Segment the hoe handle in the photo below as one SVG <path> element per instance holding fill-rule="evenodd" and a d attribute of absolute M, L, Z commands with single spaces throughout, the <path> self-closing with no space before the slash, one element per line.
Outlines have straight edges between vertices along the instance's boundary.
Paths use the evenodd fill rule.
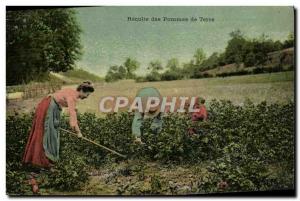
<path fill-rule="evenodd" d="M 109 148 L 95 142 L 85 137 L 81 137 L 82 139 L 91 143 L 106 150 L 115 154 L 124 158 L 126 158 L 126 156 L 115 151 Z M 72 135 L 77 137 L 77 134 L 68 130 L 66 130 L 62 128 L 59 129 L 67 133 L 72 134 Z"/>

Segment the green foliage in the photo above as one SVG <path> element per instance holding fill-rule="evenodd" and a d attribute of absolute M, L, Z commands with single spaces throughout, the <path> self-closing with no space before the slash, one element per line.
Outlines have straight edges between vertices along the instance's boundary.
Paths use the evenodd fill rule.
<path fill-rule="evenodd" d="M 145 77 L 141 76 L 137 76 L 135 79 L 136 82 L 146 82 L 147 81 Z"/>
<path fill-rule="evenodd" d="M 245 56 L 245 60 L 244 62 L 245 66 L 252 66 L 257 65 L 256 57 L 254 53 L 252 52 L 251 52 Z"/>
<path fill-rule="evenodd" d="M 154 81 L 160 81 L 161 79 L 161 74 L 155 71 L 154 72 L 150 72 L 152 73 L 146 75 L 145 78 L 146 81 L 151 81 L 149 82 Z"/>
<path fill-rule="evenodd" d="M 107 82 L 111 82 L 124 79 L 126 78 L 126 69 L 122 66 L 111 66 L 108 71 L 105 77 L 105 81 Z"/>
<path fill-rule="evenodd" d="M 74 64 L 81 54 L 80 35 L 81 31 L 75 17 L 75 11 L 71 9 L 59 9 L 39 9 L 29 10 L 7 11 L 6 39 L 7 55 L 6 62 L 7 68 L 7 84 L 11 85 L 27 83 L 33 80 L 37 80 L 41 77 L 47 76 L 50 71 L 57 72 L 71 70 L 74 66 Z"/>
<path fill-rule="evenodd" d="M 288 37 L 287 38 L 284 42 L 283 44 L 283 48 L 287 48 L 294 47 L 294 33 L 289 33 Z"/>
<path fill-rule="evenodd" d="M 127 79 L 134 79 L 136 78 L 135 71 L 140 67 L 140 63 L 136 60 L 131 58 L 127 58 L 123 65 L 117 66 L 111 66 L 108 71 L 105 77 L 105 81 L 108 82 L 113 82 L 118 80 Z"/>
<path fill-rule="evenodd" d="M 195 74 L 192 78 L 209 78 L 213 77 L 213 75 L 206 72 L 202 73 L 198 72 L 200 73 Z"/>
<path fill-rule="evenodd" d="M 225 49 L 225 58 L 226 64 L 237 63 L 241 63 L 243 59 L 244 49 L 243 49 L 246 42 L 246 40 L 240 30 L 235 30 L 229 34 L 231 38 L 228 42 L 227 45 L 227 47 Z"/>
<path fill-rule="evenodd" d="M 231 38 L 229 41 L 224 53 L 225 64 L 237 63 L 236 64 L 244 63 L 246 67 L 248 67 L 265 64 L 267 60 L 267 54 L 271 52 L 280 50 L 292 46 L 288 45 L 284 45 L 279 41 L 274 41 L 264 34 L 262 34 L 259 38 L 247 39 L 240 30 L 236 30 L 230 34 Z M 292 37 L 288 37 L 289 39 L 283 43 L 285 44 L 289 44 L 288 40 L 289 41 L 293 41 Z"/>
<path fill-rule="evenodd" d="M 169 60 L 168 61 L 166 67 L 168 69 L 171 71 L 175 71 L 179 69 L 180 67 L 179 60 L 177 58 L 173 58 Z"/>
<path fill-rule="evenodd" d="M 152 61 L 149 63 L 148 70 L 151 70 L 151 72 L 157 72 L 163 69 L 161 62 L 158 60 L 154 61 Z"/>
<path fill-rule="evenodd" d="M 280 105 L 274 104 L 269 106 L 264 102 L 256 106 L 249 102 L 242 107 L 233 107 L 229 102 L 222 104 L 215 102 L 212 107 L 216 108 L 211 112 L 213 121 L 216 123 L 221 120 L 223 128 L 214 128 L 217 130 L 222 129 L 222 133 L 226 136 L 224 143 L 218 143 L 220 154 L 224 155 L 219 158 L 213 163 L 212 168 L 224 179 L 229 182 L 231 190 L 237 190 L 241 189 L 248 190 L 264 190 L 266 182 L 271 179 L 270 174 L 267 170 L 268 165 L 276 164 L 282 167 L 289 166 L 288 174 L 293 175 L 294 139 L 294 105 L 291 103 L 287 105 Z M 279 189 L 282 187 L 275 183 L 269 186 L 268 189 Z M 293 180 L 288 181 L 288 188 L 293 188 Z M 283 161 L 279 158 L 286 154 L 287 160 Z M 283 178 L 277 177 L 278 181 Z M 217 111 L 218 108 L 222 110 Z"/>
<path fill-rule="evenodd" d="M 126 77 L 127 79 L 131 79 L 135 78 L 135 74 L 134 72 L 140 67 L 140 63 L 136 60 L 131 58 L 127 58 L 125 62 L 124 61 L 124 66 L 126 70 Z"/>
<path fill-rule="evenodd" d="M 183 75 L 180 70 L 175 71 L 171 71 L 169 70 L 165 72 L 161 75 L 161 80 L 167 81 L 174 80 L 178 80 L 183 79 Z"/>
<path fill-rule="evenodd" d="M 6 192 L 11 195 L 21 195 L 30 192 L 30 188 L 26 184 L 26 173 L 23 168 L 21 162 L 25 146 L 26 146 L 27 135 L 30 129 L 32 119 L 32 115 L 25 115 L 21 117 L 15 117 L 11 116 L 7 118 L 6 123 L 6 141 L 7 145 L 6 150 Z"/>
<path fill-rule="evenodd" d="M 142 81 L 151 81 L 149 82 L 156 81 L 160 81 L 161 79 L 161 74 L 158 72 L 161 71 L 163 69 L 162 65 L 160 61 L 156 60 L 157 61 L 152 61 L 149 63 L 148 70 L 150 70 L 150 73 L 146 74 L 147 75 L 143 78 L 145 79 L 141 79 L 141 77 L 137 77 L 136 80 L 137 82 Z"/>
<path fill-rule="evenodd" d="M 155 66 L 151 67 L 151 69 L 152 69 L 150 73 L 146 75 L 142 80 L 141 77 L 137 77 L 136 81 L 151 81 L 149 82 L 156 81 L 162 81 L 179 80 L 184 78 L 185 74 L 189 74 L 189 72 L 184 72 L 184 69 L 181 69 L 179 65 L 179 61 L 177 59 L 173 58 L 174 59 L 170 59 L 167 64 L 165 69 L 169 69 L 164 72 L 162 73 L 157 72 L 160 71 L 157 69 L 162 69 L 159 65 L 161 64 L 157 63 L 154 63 L 150 64 Z"/>
<path fill-rule="evenodd" d="M 78 118 L 82 132 L 86 137 L 137 160 L 146 161 L 158 161 L 165 164 L 190 164 L 208 163 L 208 175 L 198 183 L 197 192 L 202 193 L 221 191 L 232 191 L 294 189 L 294 182 L 294 111 L 295 107 L 293 102 L 283 105 L 276 104 L 268 105 L 264 102 L 256 105 L 247 100 L 242 106 L 235 106 L 229 101 L 217 101 L 213 100 L 208 109 L 210 119 L 206 122 L 192 122 L 185 114 L 170 114 L 163 117 L 163 127 L 161 132 L 155 135 L 150 128 L 150 119 L 146 120 L 142 127 L 142 139 L 146 144 L 141 146 L 133 143 L 134 137 L 131 133 L 131 125 L 134 114 L 126 113 L 110 114 L 102 119 L 90 113 L 80 114 Z M 56 164 L 54 172 L 47 173 L 45 187 L 49 188 L 64 189 L 69 191 L 81 188 L 88 180 L 87 173 L 90 168 L 96 168 L 105 163 L 117 162 L 123 159 L 91 144 L 83 141 L 66 133 L 61 133 L 61 160 Z M 8 117 L 6 126 L 7 134 L 7 193 L 12 194 L 21 194 L 28 192 L 28 185 L 22 183 L 26 174 L 24 167 L 20 163 L 31 124 L 32 115 Z M 159 188 L 165 186 L 155 175 L 150 181 L 149 187 L 142 189 L 128 189 L 128 191 L 152 194 L 160 193 Z M 132 171 L 139 171 L 133 167 L 129 167 L 122 172 L 123 175 L 130 175 Z M 64 115 L 61 126 L 62 128 L 69 129 L 68 120 Z M 193 127 L 198 134 L 190 137 L 188 130 Z M 220 183 L 226 184 L 224 188 L 219 188 Z"/>
<path fill-rule="evenodd" d="M 206 56 L 202 48 L 198 48 L 195 53 L 194 56 L 194 63 L 199 66 L 200 65 L 205 61 L 206 57 Z"/>
<path fill-rule="evenodd" d="M 216 76 L 219 77 L 236 76 L 239 75 L 244 75 L 251 74 L 251 71 L 243 70 L 239 70 L 237 71 L 229 72 L 217 73 Z"/>
<path fill-rule="evenodd" d="M 277 66 L 270 67 L 266 67 L 260 66 L 256 67 L 251 70 L 240 69 L 235 71 L 218 73 L 214 76 L 218 77 L 221 77 L 236 76 L 254 74 L 269 73 L 282 72 L 291 71 L 294 69 L 293 65 L 291 65 L 284 69 L 279 65 L 275 65 Z M 197 73 L 194 78 L 200 78 L 213 77 L 213 75 L 206 73 Z"/>
<path fill-rule="evenodd" d="M 62 150 L 61 153 L 62 158 L 59 160 L 63 161 L 59 163 L 58 162 L 54 170 L 49 173 L 45 184 L 41 184 L 49 188 L 54 188 L 61 191 L 79 190 L 88 180 L 88 171 L 85 160 L 85 157 L 81 156 L 77 154 L 73 154 L 68 150 Z"/>
<path fill-rule="evenodd" d="M 31 115 L 26 115 L 18 117 L 13 116 L 9 116 L 6 121 L 6 127 L 7 133 L 6 138 L 8 146 L 7 147 L 6 151 L 7 165 L 12 168 L 17 170 L 21 169 L 21 167 L 19 163 L 13 163 L 16 161 L 21 161 L 24 150 L 24 148 L 26 145 L 27 136 L 30 131 L 32 120 L 33 114 L 29 114 Z"/>
<path fill-rule="evenodd" d="M 243 65 L 245 67 L 256 67 L 264 66 L 265 70 L 254 69 L 253 74 L 272 72 L 280 72 L 286 70 L 281 66 L 286 65 L 282 62 L 287 54 L 279 52 L 278 57 L 280 57 L 280 63 L 270 62 L 272 63 L 267 63 L 270 59 L 268 55 L 271 52 L 277 51 L 292 47 L 294 46 L 294 34 L 290 33 L 287 39 L 282 43 L 280 40 L 274 41 L 264 34 L 257 38 L 248 38 L 239 30 L 235 30 L 229 34 L 230 38 L 224 51 L 220 53 L 214 51 L 207 59 L 204 49 L 198 48 L 193 56 L 193 58 L 190 62 L 183 64 L 182 69 L 177 58 L 173 58 L 169 60 L 166 66 L 167 71 L 160 73 L 153 73 L 147 74 L 144 78 L 140 77 L 136 79 L 138 82 L 147 81 L 174 80 L 193 78 L 205 78 L 215 76 L 206 72 L 205 71 L 227 65 L 228 64 L 234 64 L 239 67 Z M 217 76 L 223 77 L 250 74 L 253 72 L 240 69 L 237 70 L 230 72 L 217 73 Z M 155 69 L 155 65 L 159 70 L 161 66 L 160 62 L 151 62 L 148 69 Z M 293 70 L 291 61 L 287 61 L 288 70 Z"/>
<path fill-rule="evenodd" d="M 6 124 L 6 141 L 7 145 L 6 154 L 6 176 L 7 180 L 6 183 L 7 193 L 11 195 L 32 195 L 31 187 L 28 182 L 29 171 L 37 172 L 41 170 L 36 167 L 25 166 L 21 163 L 27 140 L 30 131 L 33 115 L 32 113 L 31 115 L 11 116 L 7 117 Z M 72 143 L 68 146 L 62 146 L 61 153 L 61 160 L 55 167 L 53 171 L 48 171 L 41 173 L 41 177 L 43 177 L 42 187 L 53 188 L 59 190 L 75 190 L 81 187 L 88 180 L 85 160 L 75 152 L 70 149 Z M 63 138 L 62 143 L 67 139 Z"/>
<path fill-rule="evenodd" d="M 162 65 L 160 61 L 154 61 L 150 62 L 148 69 L 152 71 L 143 77 L 140 76 L 135 79 L 137 82 L 141 82 L 150 81 L 150 82 L 155 81 L 166 81 L 183 79 L 184 77 L 188 72 L 184 72 L 182 68 L 180 68 L 180 66 L 179 62 L 177 58 L 171 58 L 167 63 L 165 68 L 167 69 L 165 72 L 161 73 L 158 72 L 163 69 Z"/>
<path fill-rule="evenodd" d="M 216 52 L 212 53 L 207 59 L 205 59 L 201 65 L 203 67 L 200 69 L 206 70 L 210 69 L 215 68 L 219 65 L 219 54 Z"/>
<path fill-rule="evenodd" d="M 133 119 L 133 114 L 128 113 L 112 114 L 107 115 L 105 118 L 99 118 L 94 114 L 86 113 L 78 116 L 82 133 L 86 134 L 86 137 L 95 141 L 103 145 L 111 148 L 117 151 L 126 155 L 133 153 L 133 148 L 132 144 L 134 137 L 131 133 L 131 123 Z M 84 153 L 84 156 L 89 156 L 87 159 L 87 163 L 96 166 L 100 165 L 103 161 L 108 160 L 115 160 L 116 156 L 102 149 L 96 147 L 88 143 L 83 143 L 86 145 L 78 148 L 79 153 Z M 111 159 L 107 158 L 107 155 L 109 155 Z M 66 125 L 68 128 L 68 124 L 66 121 Z M 65 136 L 70 138 L 70 136 Z M 75 139 L 77 142 L 78 145 L 77 139 Z"/>
<path fill-rule="evenodd" d="M 194 61 L 192 60 L 189 61 L 191 62 L 185 63 L 184 62 L 183 67 L 181 71 L 181 72 L 184 78 L 188 79 L 189 78 L 194 78 L 194 75 L 198 73 L 199 72 L 197 68 L 194 64 Z"/>

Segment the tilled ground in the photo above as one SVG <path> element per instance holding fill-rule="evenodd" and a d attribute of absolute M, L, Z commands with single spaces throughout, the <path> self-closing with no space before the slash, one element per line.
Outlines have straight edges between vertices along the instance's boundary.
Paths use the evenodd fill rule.
<path fill-rule="evenodd" d="M 153 162 L 149 162 L 130 160 L 129 161 L 118 163 L 120 164 L 115 163 L 101 167 L 101 168 L 92 170 L 90 173 L 90 179 L 88 184 L 79 191 L 71 192 L 63 192 L 47 190 L 40 189 L 42 194 L 47 195 L 116 195 L 173 195 L 196 194 L 206 193 L 201 190 L 201 184 L 207 182 L 211 173 L 205 168 L 205 164 L 192 165 L 166 165 Z"/>

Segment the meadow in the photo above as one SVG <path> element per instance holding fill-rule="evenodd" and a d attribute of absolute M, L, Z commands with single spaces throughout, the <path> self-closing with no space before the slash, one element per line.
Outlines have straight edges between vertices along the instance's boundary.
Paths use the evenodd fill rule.
<path fill-rule="evenodd" d="M 221 78 L 211 78 L 195 79 L 168 81 L 150 82 L 137 83 L 133 80 L 123 80 L 111 83 L 103 82 L 95 82 L 95 91 L 88 99 L 84 100 L 78 101 L 77 108 L 80 113 L 89 112 L 94 113 L 99 116 L 104 115 L 99 110 L 99 104 L 101 97 L 110 96 L 125 96 L 129 98 L 134 98 L 138 90 L 144 87 L 156 87 L 160 92 L 162 96 L 200 96 L 206 99 L 206 104 L 208 107 L 212 99 L 223 100 L 229 100 L 236 105 L 241 105 L 246 100 L 250 100 L 254 103 L 258 103 L 265 101 L 270 104 L 273 103 L 286 103 L 294 99 L 294 71 L 284 72 L 253 75 L 236 76 Z M 8 102 L 7 107 L 7 114 L 12 114 L 16 111 L 20 113 L 28 113 L 34 111 L 34 108 L 43 97 L 37 97 L 28 99 L 15 101 L 13 100 Z M 76 88 L 77 85 L 73 84 L 63 85 L 63 88 Z"/>
<path fill-rule="evenodd" d="M 194 79 L 170 81 L 148 82 L 137 83 L 133 80 L 123 80 L 111 83 L 105 83 L 105 82 L 96 84 L 95 92 L 87 99 L 78 102 L 78 106 L 77 108 L 79 112 L 94 112 L 98 115 L 101 115 L 98 105 L 101 97 L 110 96 L 123 96 L 131 98 L 135 97 L 138 90 L 144 87 L 154 87 L 158 89 L 162 96 L 174 96 L 178 97 L 183 96 L 199 96 L 205 98 L 208 107 L 212 99 L 223 100 L 229 100 L 236 105 L 241 105 L 246 100 L 250 100 L 254 103 L 258 103 L 265 101 L 268 103 L 286 103 L 294 100 L 294 71 L 290 71 L 286 72 L 252 75 L 236 76 L 221 78 L 214 78 Z M 66 87 L 76 87 L 75 85 L 63 86 Z"/>

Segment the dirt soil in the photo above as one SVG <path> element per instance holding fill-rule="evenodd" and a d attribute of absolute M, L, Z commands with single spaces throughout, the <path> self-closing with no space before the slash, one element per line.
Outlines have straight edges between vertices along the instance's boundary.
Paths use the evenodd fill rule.
<path fill-rule="evenodd" d="M 195 194 L 200 194 L 202 193 L 199 187 L 203 182 L 207 181 L 210 174 L 207 169 L 207 164 L 204 163 L 195 165 L 166 165 L 154 162 L 149 162 L 137 160 L 130 160 L 120 163 L 113 163 L 90 171 L 90 179 L 87 185 L 79 191 L 71 192 L 64 192 L 42 189 L 39 191 L 44 195 L 153 195 L 157 194 L 162 195 L 172 195 Z"/>

